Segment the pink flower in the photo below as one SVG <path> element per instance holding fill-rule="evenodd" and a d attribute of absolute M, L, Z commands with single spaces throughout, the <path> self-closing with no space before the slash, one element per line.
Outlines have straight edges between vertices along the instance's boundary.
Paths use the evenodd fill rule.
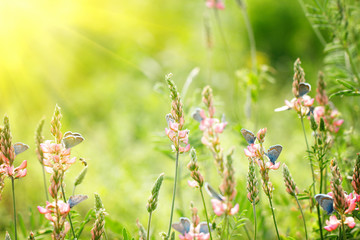
<path fill-rule="evenodd" d="M 314 117 L 317 123 L 321 122 L 320 121 L 320 118 L 323 118 L 325 115 L 325 108 L 322 106 L 318 106 L 314 108 Z"/>
<path fill-rule="evenodd" d="M 260 142 L 264 142 L 265 137 L 267 130 L 267 128 L 263 128 L 259 130 L 257 134 L 257 138 L 259 141 Z"/>
<path fill-rule="evenodd" d="M 349 208 L 345 210 L 345 214 L 352 213 L 352 211 L 354 211 L 356 207 L 356 203 L 357 197 L 355 196 L 351 193 L 348 195 L 346 195 L 346 199 L 348 207 Z"/>
<path fill-rule="evenodd" d="M 331 215 L 333 216 L 330 216 L 330 220 L 331 221 L 327 220 L 326 221 L 327 226 L 324 227 L 324 229 L 328 231 L 332 231 L 336 229 L 340 223 L 340 220 L 337 219 L 335 215 Z"/>
<path fill-rule="evenodd" d="M 4 164 L 3 169 L 4 167 L 3 172 L 4 170 L 6 174 L 11 177 L 12 176 L 16 179 L 21 178 L 26 176 L 27 172 L 27 170 L 25 169 L 27 166 L 27 162 L 25 159 L 15 170 L 13 165 L 10 166 L 6 164 Z"/>
<path fill-rule="evenodd" d="M 266 167 L 273 170 L 277 170 L 280 166 L 280 162 L 278 162 L 275 164 L 274 164 L 270 161 L 266 163 Z"/>
<path fill-rule="evenodd" d="M 244 148 L 244 152 L 247 157 L 259 157 L 260 155 L 259 148 L 260 150 L 260 145 L 258 144 L 250 144 L 250 146 L 249 144 L 245 150 Z"/>
<path fill-rule="evenodd" d="M 218 8 L 216 9 L 223 10 L 225 8 L 224 3 L 220 0 L 207 0 L 206 2 L 206 6 L 209 8 Z"/>
<path fill-rule="evenodd" d="M 192 181 L 188 180 L 188 185 L 193 188 L 198 188 L 199 186 L 198 182 L 194 181 Z"/>
<path fill-rule="evenodd" d="M 38 206 L 38 209 L 41 214 L 44 214 L 47 219 L 53 222 L 57 221 L 56 214 L 57 216 L 56 204 L 55 202 L 51 203 L 50 202 L 46 202 L 46 207 L 44 208 L 40 206 Z M 68 203 L 65 203 L 61 200 L 57 202 L 57 207 L 60 216 L 66 217 L 70 210 L 70 207 Z"/>
<path fill-rule="evenodd" d="M 229 211 L 228 214 L 228 215 L 232 215 L 236 214 L 239 210 L 239 206 L 237 203 L 232 209 L 231 207 L 231 203 L 229 203 L 230 205 L 230 209 L 228 209 L 228 205 L 222 201 L 221 201 L 217 199 L 211 199 L 212 207 L 214 211 L 214 213 L 218 216 L 220 216 L 226 212 L 224 211 Z"/>
<path fill-rule="evenodd" d="M 43 160 L 44 166 L 46 166 L 52 168 L 55 163 L 59 163 L 63 165 L 63 170 L 67 170 L 71 165 L 71 164 L 75 163 L 76 157 L 72 158 L 70 158 L 71 150 L 71 148 L 66 149 L 63 145 L 64 144 L 58 144 L 54 143 L 53 144 L 51 140 L 48 140 L 43 143 L 39 144 L 44 154 L 44 158 Z"/>
<path fill-rule="evenodd" d="M 353 217 L 347 217 L 345 221 L 343 222 L 346 224 L 351 228 L 354 228 L 356 224 Z"/>
<path fill-rule="evenodd" d="M 222 133 L 224 130 L 227 124 L 227 122 L 223 122 L 215 124 L 214 129 L 215 132 L 218 133 Z"/>

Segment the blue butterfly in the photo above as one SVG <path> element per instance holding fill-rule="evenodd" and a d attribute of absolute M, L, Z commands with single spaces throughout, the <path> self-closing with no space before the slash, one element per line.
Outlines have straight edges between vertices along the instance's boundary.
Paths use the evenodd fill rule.
<path fill-rule="evenodd" d="M 200 108 L 196 108 L 192 115 L 193 119 L 199 122 L 200 122 L 204 119 L 203 118 L 200 113 L 201 111 L 201 109 Z"/>
<path fill-rule="evenodd" d="M 183 235 L 184 235 L 190 231 L 191 223 L 189 219 L 184 217 L 181 217 L 179 223 L 173 223 L 172 226 L 175 230 L 179 232 Z"/>
<path fill-rule="evenodd" d="M 172 226 L 175 230 L 179 232 L 183 235 L 190 232 L 191 226 L 191 222 L 188 218 L 184 217 L 181 217 L 180 220 L 181 221 L 177 223 L 173 223 Z M 209 233 L 209 229 L 207 223 L 208 222 L 202 222 L 198 225 L 200 225 L 199 229 L 199 233 L 203 233 L 205 234 Z"/>
<path fill-rule="evenodd" d="M 275 162 L 278 158 L 282 150 L 282 146 L 280 145 L 274 145 L 269 148 L 267 153 L 265 153 L 265 154 L 274 165 L 275 163 Z"/>
<path fill-rule="evenodd" d="M 14 149 L 15 155 L 17 155 L 27 150 L 28 148 L 29 150 L 29 146 L 26 144 L 19 142 L 17 143 L 16 143 L 13 145 Z"/>
<path fill-rule="evenodd" d="M 87 199 L 89 197 L 86 195 L 74 195 L 76 196 L 72 196 L 68 199 L 68 203 L 70 207 L 71 208 L 83 201 Z"/>
<path fill-rule="evenodd" d="M 303 82 L 299 84 L 299 97 L 301 97 L 305 95 L 309 92 L 311 91 L 311 85 L 309 83 L 305 83 Z"/>
<path fill-rule="evenodd" d="M 214 198 L 220 201 L 224 201 L 224 197 L 220 194 L 216 192 L 216 190 L 211 187 L 206 181 L 204 186 L 209 195 Z"/>
<path fill-rule="evenodd" d="M 324 194 L 318 194 L 314 196 L 316 200 L 320 205 L 327 213 L 329 215 L 333 213 L 334 211 L 334 205 L 333 207 L 334 202 L 333 198 L 331 196 Z"/>
<path fill-rule="evenodd" d="M 243 136 L 249 145 L 250 144 L 254 144 L 255 140 L 256 140 L 256 136 L 250 131 L 246 129 L 242 128 L 241 131 L 241 132 Z"/>

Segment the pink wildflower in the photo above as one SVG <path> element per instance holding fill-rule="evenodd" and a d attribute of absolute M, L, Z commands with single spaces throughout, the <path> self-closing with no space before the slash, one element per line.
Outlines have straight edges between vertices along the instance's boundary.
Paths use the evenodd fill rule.
<path fill-rule="evenodd" d="M 343 222 L 346 224 L 351 228 L 354 228 L 356 224 L 353 217 L 347 217 L 345 221 Z"/>
<path fill-rule="evenodd" d="M 273 170 L 277 170 L 280 166 L 280 162 L 278 162 L 275 164 L 274 164 L 270 161 L 266 163 L 266 167 Z"/>
<path fill-rule="evenodd" d="M 239 206 L 237 203 L 232 209 L 231 207 L 231 203 L 229 203 L 229 208 L 228 205 L 226 203 L 217 199 L 212 199 L 211 201 L 214 212 L 217 216 L 221 216 L 222 215 L 227 211 L 228 211 L 228 215 L 232 215 L 236 214 L 239 210 Z"/>
<path fill-rule="evenodd" d="M 199 183 L 198 182 L 194 180 L 192 181 L 188 180 L 188 185 L 193 188 L 198 188 L 199 187 Z"/>
<path fill-rule="evenodd" d="M 188 144 L 188 140 L 189 130 L 179 130 L 180 124 L 174 121 L 174 120 L 170 114 L 169 113 L 166 117 L 167 122 L 169 128 L 165 128 L 165 132 L 166 134 L 173 143 L 172 148 L 174 152 L 178 149 L 180 153 L 188 152 L 190 149 L 190 144 Z"/>
<path fill-rule="evenodd" d="M 220 0 L 207 0 L 206 2 L 206 6 L 209 8 L 216 8 L 220 10 L 223 10 L 225 7 L 224 3 Z"/>
<path fill-rule="evenodd" d="M 250 144 L 250 146 L 249 144 L 245 150 L 244 148 L 245 155 L 248 157 L 260 157 L 260 145 L 258 144 Z"/>
<path fill-rule="evenodd" d="M 326 220 L 327 227 L 326 225 L 324 228 L 324 229 L 328 231 L 332 231 L 336 229 L 340 223 L 340 219 L 339 221 L 335 215 L 331 215 L 333 216 L 330 216 L 330 220 Z"/>

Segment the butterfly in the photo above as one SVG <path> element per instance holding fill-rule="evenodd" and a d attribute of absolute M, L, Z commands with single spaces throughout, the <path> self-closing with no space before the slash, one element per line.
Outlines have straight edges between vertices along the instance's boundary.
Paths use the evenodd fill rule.
<path fill-rule="evenodd" d="M 17 143 L 16 143 L 13 145 L 14 149 L 15 155 L 17 155 L 27 150 L 28 148 L 29 150 L 29 146 L 26 144 L 19 142 Z"/>
<path fill-rule="evenodd" d="M 224 201 L 224 197 L 220 194 L 216 192 L 216 190 L 211 187 L 206 181 L 204 186 L 209 195 L 214 198 L 219 200 L 220 201 Z"/>
<path fill-rule="evenodd" d="M 201 113 L 200 115 L 201 110 L 200 108 L 196 108 L 192 115 L 193 119 L 199 122 L 200 122 L 204 119 L 201 115 Z"/>
<path fill-rule="evenodd" d="M 77 145 L 83 141 L 84 139 L 81 135 L 80 133 L 73 133 L 70 131 L 69 131 L 65 133 L 63 137 L 62 142 L 66 149 L 72 148 L 73 147 Z"/>
<path fill-rule="evenodd" d="M 275 163 L 275 162 L 278 158 L 282 150 L 282 146 L 280 145 L 274 145 L 269 148 L 267 153 L 264 154 L 270 159 L 270 160 L 274 165 Z"/>
<path fill-rule="evenodd" d="M 179 232 L 183 235 L 190 232 L 191 226 L 191 222 L 188 218 L 184 217 L 181 217 L 180 220 L 181 221 L 177 223 L 173 223 L 172 226 L 175 230 Z M 209 228 L 207 224 L 207 222 L 202 222 L 198 225 L 200 225 L 199 229 L 199 233 L 203 233 L 205 234 L 209 233 Z"/>
<path fill-rule="evenodd" d="M 179 232 L 183 235 L 185 235 L 185 234 L 190 232 L 191 224 L 190 220 L 189 219 L 185 217 L 181 217 L 180 220 L 181 221 L 177 223 L 173 223 L 172 226 L 175 230 Z"/>
<path fill-rule="evenodd" d="M 68 200 L 68 204 L 70 205 L 70 209 L 71 208 L 83 201 L 87 199 L 89 197 L 86 195 L 73 195 L 75 196 L 71 196 Z"/>
<path fill-rule="evenodd" d="M 301 97 L 305 95 L 309 92 L 311 91 L 311 85 L 308 83 L 301 82 L 300 84 L 299 82 L 299 97 Z"/>
<path fill-rule="evenodd" d="M 316 200 L 320 205 L 327 213 L 329 215 L 333 213 L 334 211 L 334 207 L 333 205 L 334 201 L 332 197 L 328 195 L 324 194 L 318 194 L 314 196 Z"/>
<path fill-rule="evenodd" d="M 249 145 L 250 144 L 254 144 L 255 140 L 256 140 L 256 136 L 250 131 L 246 129 L 242 128 L 241 131 L 241 132 L 243 136 Z"/>

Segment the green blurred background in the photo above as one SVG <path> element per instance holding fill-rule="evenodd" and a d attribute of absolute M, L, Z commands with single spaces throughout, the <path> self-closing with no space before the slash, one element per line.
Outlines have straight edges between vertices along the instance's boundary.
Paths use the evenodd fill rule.
<path fill-rule="evenodd" d="M 235 72 L 241 69 L 250 69 L 251 64 L 249 44 L 243 16 L 235 1 L 225 1 L 226 9 L 218 12 L 227 45 L 223 41 L 214 11 L 206 8 L 204 1 L 178 1 L 142 0 L 124 1 L 106 0 L 50 1 L 40 0 L 24 1 L 17 0 L 0 2 L 0 113 L 9 115 L 14 142 L 21 141 L 30 145 L 31 149 L 20 155 L 16 165 L 23 159 L 28 159 L 28 176 L 16 182 L 17 206 L 27 226 L 31 225 L 29 221 L 30 209 L 36 214 L 36 206 L 45 204 L 40 165 L 35 155 L 34 132 L 40 119 L 45 117 L 44 135 L 46 139 L 51 139 L 49 123 L 56 103 L 61 107 L 63 116 L 63 132 L 70 130 L 81 133 L 86 139 L 82 144 L 73 149 L 72 154 L 86 159 L 89 165 L 88 174 L 83 184 L 77 188 L 77 193 L 89 194 L 89 199 L 76 208 L 82 215 L 93 206 L 93 192 L 99 193 L 109 214 L 107 223 L 110 239 L 119 239 L 122 225 L 133 233 L 137 232 L 135 222 L 137 218 L 145 225 L 147 221 L 146 203 L 153 183 L 162 171 L 167 177 L 161 190 L 159 206 L 153 217 L 153 234 L 157 239 L 159 231 L 166 231 L 170 210 L 174 164 L 161 150 L 170 148 L 170 142 L 164 134 L 166 125 L 165 116 L 170 110 L 169 94 L 163 76 L 171 71 L 180 92 L 190 71 L 196 67 L 200 67 L 200 72 L 193 80 L 184 99 L 187 128 L 191 129 L 190 140 L 194 146 L 198 146 L 201 135 L 196 123 L 190 117 L 194 108 L 201 106 L 201 89 L 208 84 L 213 87 L 217 108 L 217 116 L 226 113 L 229 125 L 222 139 L 225 152 L 233 145 L 237 149 L 234 158 L 239 197 L 245 206 L 247 162 L 242 149 L 246 146 L 238 132 L 242 126 L 254 131 L 261 127 L 268 127 L 267 146 L 281 144 L 285 147 L 279 161 L 287 163 L 301 190 L 310 184 L 308 160 L 304 158 L 305 146 L 300 123 L 294 112 L 274 113 L 273 109 L 283 105 L 285 99 L 292 99 L 291 87 L 294 60 L 301 57 L 308 82 L 315 84 L 318 70 L 322 67 L 323 48 L 319 43 L 297 1 L 281 1 L 259 0 L 248 1 L 248 12 L 256 39 L 258 63 L 271 66 L 274 83 L 262 82 L 254 115 L 249 119 L 245 116 L 246 84 L 241 78 L 236 77 Z M 299 230 L 296 226 L 298 213 L 289 209 L 296 207 L 284 191 L 281 170 L 271 173 L 275 188 L 274 198 L 281 232 L 297 236 Z M 182 188 L 175 206 L 190 218 L 189 204 L 192 200 L 201 209 L 198 193 L 185 185 L 188 179 L 186 165 L 190 158 L 186 154 L 181 160 Z M 5 229 L 11 231 L 12 219 L 11 183 L 7 180 L 3 198 L 0 203 L 0 237 L 4 236 Z M 215 174 L 210 153 L 205 149 L 199 147 L 200 169 L 207 169 L 208 181 L 217 186 L 221 181 Z M 83 166 L 78 162 L 69 171 L 66 177 L 67 189 L 70 194 L 74 179 Z M 274 235 L 266 201 L 264 201 L 264 217 L 263 228 Z M 206 23 L 210 28 L 212 47 L 208 48 L 205 27 Z M 234 97 L 234 84 L 240 89 Z M 288 222 L 290 211 L 294 219 Z M 181 215 L 175 213 L 174 222 Z M 90 236 L 85 231 L 84 240 Z"/>

